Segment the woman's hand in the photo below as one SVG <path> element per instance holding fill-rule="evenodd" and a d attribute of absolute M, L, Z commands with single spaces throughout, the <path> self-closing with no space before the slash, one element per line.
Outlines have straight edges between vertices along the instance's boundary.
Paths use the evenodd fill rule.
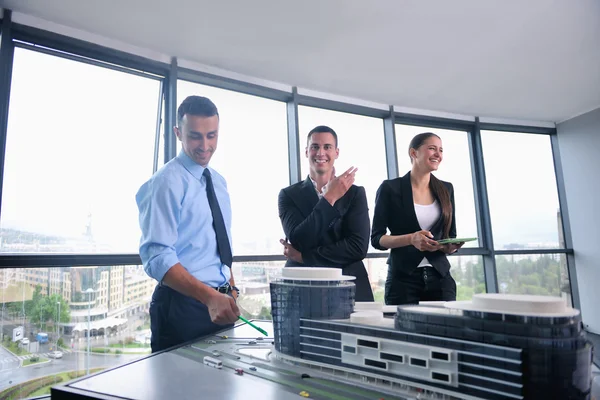
<path fill-rule="evenodd" d="M 421 251 L 429 251 L 431 252 L 439 250 L 443 248 L 437 241 L 433 240 L 433 236 L 430 232 L 425 230 L 420 231 L 416 232 L 411 235 L 411 244 L 416 248 Z"/>
<path fill-rule="evenodd" d="M 443 251 L 447 254 L 453 254 L 465 244 L 465 242 L 459 242 L 461 243 L 447 244 L 443 245 L 442 251 Z"/>

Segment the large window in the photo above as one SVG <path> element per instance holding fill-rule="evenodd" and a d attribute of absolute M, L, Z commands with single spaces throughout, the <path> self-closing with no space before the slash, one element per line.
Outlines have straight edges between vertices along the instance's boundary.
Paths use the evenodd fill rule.
<path fill-rule="evenodd" d="M 488 131 L 482 131 L 481 133 L 494 244 L 495 249 L 515 249 L 560 248 L 564 247 L 559 227 L 561 221 L 550 136 L 542 135 Z"/>
<path fill-rule="evenodd" d="M 372 290 L 373 290 L 374 300 L 380 302 L 384 303 L 385 284 L 387 277 L 388 270 L 387 257 L 385 258 L 368 258 L 364 260 L 365 267 L 367 271 Z"/>
<path fill-rule="evenodd" d="M 425 132 L 433 132 L 441 138 L 443 149 L 443 159 L 438 171 L 434 172 L 435 176 L 442 180 L 452 183 L 454 188 L 456 213 L 457 237 L 478 237 L 471 166 L 469 145 L 467 132 L 431 128 L 397 124 L 395 128 L 399 173 L 401 177 L 411 169 L 411 164 L 408 152 L 409 143 L 415 135 Z M 465 247 L 478 247 L 479 241 L 465 243 Z"/>
<path fill-rule="evenodd" d="M 449 259 L 451 266 L 451 276 L 455 279 L 457 287 L 457 300 L 470 300 L 474 294 L 482 293 L 486 293 L 485 281 L 483 267 L 482 256 L 451 256 Z"/>
<path fill-rule="evenodd" d="M 50 386 L 68 381 L 80 375 L 115 366 L 148 355 L 150 351 L 150 323 L 148 311 L 156 281 L 148 277 L 141 266 L 101 266 L 93 267 L 24 268 L 0 270 L 0 300 L 2 304 L 0 315 L 0 357 L 2 369 L 0 373 L 0 398 L 26 398 L 36 395 L 49 394 Z M 8 396 L 9 389 L 14 397 Z"/>
<path fill-rule="evenodd" d="M 286 103 L 184 81 L 178 81 L 178 105 L 189 95 L 198 95 L 210 98 L 217 106 L 220 116 L 220 127 L 218 147 L 210 165 L 226 179 L 231 200 L 233 216 L 232 229 L 234 255 L 281 254 L 283 250 L 278 240 L 284 236 L 278 214 L 278 195 L 280 190 L 289 184 Z M 178 140 L 178 150 L 182 149 Z"/>
<path fill-rule="evenodd" d="M 455 279 L 457 287 L 457 300 L 470 300 L 474 294 L 486 292 L 482 258 L 481 256 L 451 256 L 449 259 L 451 266 L 451 275 Z M 375 301 L 384 302 L 385 286 L 385 282 L 387 277 L 388 267 L 386 258 L 370 258 L 365 260 L 365 264 L 373 290 Z"/>
<path fill-rule="evenodd" d="M 0 398 L 23 398 L 48 394 L 51 386 L 150 354 L 150 329 L 149 306 L 157 282 L 148 276 L 141 265 L 110 265 L 124 262 L 113 258 L 107 262 L 81 261 L 98 266 L 31 267 L 45 265 L 46 257 L 25 257 L 27 253 L 60 253 L 91 254 L 93 260 L 106 259 L 92 254 L 138 254 L 140 233 L 135 193 L 165 161 L 164 123 L 168 104 L 163 104 L 161 120 L 157 122 L 158 104 L 162 99 L 160 78 L 125 66 L 114 69 L 55 55 L 51 50 L 39 52 L 28 46 L 15 48 L 7 128 L 0 224 L 0 257 L 5 265 L 14 258 L 6 253 L 17 253 L 27 267 L 0 268 Z M 492 252 L 499 293 L 561 296 L 572 303 L 550 136 L 509 132 L 481 131 L 494 248 Z M 233 214 L 233 247 L 235 256 L 282 255 L 279 239 L 284 237 L 278 214 L 278 193 L 290 184 L 287 104 L 283 102 L 181 80 L 177 82 L 176 107 L 189 95 L 203 95 L 214 101 L 220 113 L 219 147 L 210 164 L 227 180 Z M 388 178 L 383 119 L 299 105 L 298 114 L 302 181 L 310 173 L 305 151 L 307 133 L 317 125 L 328 125 L 338 133 L 340 154 L 335 164 L 338 174 L 352 166 L 357 167 L 356 184 L 365 188 L 372 223 L 377 188 Z M 468 132 L 399 124 L 395 126 L 399 173 L 401 177 L 412 168 L 407 152 L 410 139 L 420 132 L 434 132 L 443 140 L 444 160 L 435 176 L 454 185 L 458 237 L 480 237 L 478 221 Z M 246 318 L 271 319 L 270 283 L 281 276 L 285 261 L 264 261 L 261 257 L 240 257 L 231 267 L 241 294 L 236 303 Z M 480 240 L 466 244 L 468 255 L 450 255 L 451 273 L 457 283 L 457 300 L 467 300 L 486 290 L 482 254 L 489 253 Z M 383 302 L 388 266 L 383 251 L 364 260 L 376 301 Z M 154 71 L 169 66 L 147 63 Z M 181 151 L 181 142 L 176 141 L 176 152 Z M 511 254 L 532 248 L 527 254 Z"/>
<path fill-rule="evenodd" d="M 49 393 L 50 386 L 73 379 L 79 374 L 87 374 L 88 366 L 91 373 L 140 358 L 150 353 L 150 331 L 149 306 L 156 282 L 147 275 L 141 266 L 116 266 L 0 269 L 0 367 L 0 390 L 0 397 L 11 388 L 23 398 Z M 235 262 L 232 268 L 241 292 L 238 303 L 243 315 L 249 318 L 271 319 L 271 309 L 269 283 L 280 276 L 284 261 L 268 262 Z M 60 351 L 60 358 L 55 358 L 54 351 Z M 36 368 L 21 368 L 35 363 Z M 88 353 L 88 331 L 90 332 Z M 34 386 L 36 391 L 29 391 Z"/>
<path fill-rule="evenodd" d="M 303 106 L 298 107 L 300 154 L 302 179 L 306 179 L 309 173 L 309 166 L 305 153 L 307 141 L 307 135 L 310 130 L 319 125 L 326 125 L 332 128 L 338 136 L 339 157 L 335 163 L 336 173 L 340 174 L 352 166 L 359 168 L 356 174 L 355 184 L 365 188 L 368 203 L 370 219 L 372 224 L 376 192 L 379 186 L 387 177 L 387 173 L 383 127 L 383 123 L 381 119 Z M 369 251 L 375 251 L 371 246 Z"/>
<path fill-rule="evenodd" d="M 0 252 L 48 253 L 61 252 L 84 253 L 108 252 L 113 253 L 137 253 L 140 235 L 135 195 L 141 184 L 151 176 L 156 128 L 156 114 L 159 95 L 159 81 L 18 48 L 15 52 L 9 113 L 0 225 Z"/>
<path fill-rule="evenodd" d="M 237 286 L 240 288 L 241 292 L 237 302 L 238 307 L 243 315 L 248 318 L 271 319 L 270 282 L 281 277 L 282 268 L 284 267 L 285 261 L 257 261 L 253 262 L 234 262 L 232 267 Z"/>
<path fill-rule="evenodd" d="M 499 289 L 500 293 L 542 295 L 558 296 L 567 299 L 567 303 L 571 304 L 571 291 L 567 268 L 566 254 L 537 254 L 535 255 L 500 255 L 496 256 L 496 264 Z"/>

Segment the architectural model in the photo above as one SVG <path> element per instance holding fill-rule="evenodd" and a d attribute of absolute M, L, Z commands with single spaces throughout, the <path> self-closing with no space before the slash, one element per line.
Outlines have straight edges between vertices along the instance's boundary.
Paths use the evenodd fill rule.
<path fill-rule="evenodd" d="M 375 303 L 355 304 L 353 277 L 343 276 L 340 269 L 318 268 L 284 268 L 281 279 L 270 283 L 274 336 L 274 355 L 279 360 L 299 367 L 316 369 L 341 381 L 353 381 L 362 386 L 371 386 L 389 393 L 422 399 L 482 399 L 497 400 L 520 399 L 590 399 L 592 347 L 585 337 L 579 311 L 568 307 L 562 298 L 535 296 L 516 296 L 496 294 L 481 294 L 466 302 L 427 303 L 394 307 L 393 318 L 385 318 L 381 305 Z"/>

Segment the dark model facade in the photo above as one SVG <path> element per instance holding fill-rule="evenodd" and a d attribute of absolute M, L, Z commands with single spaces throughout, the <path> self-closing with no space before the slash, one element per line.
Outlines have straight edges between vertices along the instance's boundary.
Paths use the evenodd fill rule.
<path fill-rule="evenodd" d="M 272 312 L 277 358 L 299 365 L 316 367 L 350 379 L 359 379 L 361 383 L 401 389 L 405 392 L 429 394 L 445 399 L 482 399 L 497 400 L 520 399 L 589 399 L 591 390 L 592 345 L 586 340 L 579 311 L 567 316 L 543 316 L 461 310 L 423 305 L 398 306 L 395 317 L 373 325 L 359 324 L 348 322 L 354 307 L 354 284 L 342 281 L 308 281 L 288 280 L 284 279 L 271 283 Z"/>

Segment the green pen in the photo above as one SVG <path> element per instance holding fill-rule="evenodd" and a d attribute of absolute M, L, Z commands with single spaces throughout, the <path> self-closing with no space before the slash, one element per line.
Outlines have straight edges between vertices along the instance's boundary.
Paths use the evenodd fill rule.
<path fill-rule="evenodd" d="M 251 322 L 249 321 L 245 318 L 240 315 L 239 318 L 241 320 L 249 325 L 260 332 L 261 333 L 266 336 L 268 336 L 268 334 L 266 331 L 259 327 L 255 325 Z"/>

